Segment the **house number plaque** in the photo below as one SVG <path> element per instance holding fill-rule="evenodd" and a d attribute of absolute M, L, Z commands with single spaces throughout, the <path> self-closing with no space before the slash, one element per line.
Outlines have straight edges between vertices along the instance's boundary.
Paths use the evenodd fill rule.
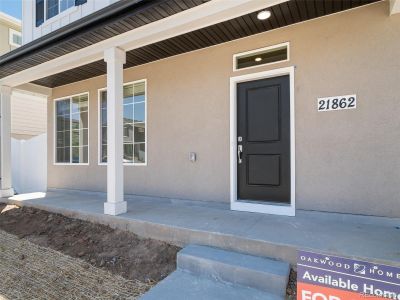
<path fill-rule="evenodd" d="M 355 109 L 356 107 L 356 101 L 357 103 L 356 95 L 346 95 L 342 96 L 335 96 L 331 97 L 319 98 L 317 100 L 318 106 L 317 110 L 321 112 L 326 111 L 344 110 L 347 109 Z"/>

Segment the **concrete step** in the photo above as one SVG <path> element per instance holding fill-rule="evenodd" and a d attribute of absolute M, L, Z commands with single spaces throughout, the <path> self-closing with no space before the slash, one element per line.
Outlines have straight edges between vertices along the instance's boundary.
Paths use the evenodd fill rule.
<path fill-rule="evenodd" d="M 177 258 L 177 265 L 178 269 L 188 271 L 195 275 L 206 276 L 217 280 L 245 286 L 274 294 L 282 297 L 285 296 L 290 271 L 290 267 L 289 263 L 266 258 L 239 253 L 205 246 L 193 245 L 189 245 L 179 252 Z"/>
<path fill-rule="evenodd" d="M 283 297 L 259 290 L 242 286 L 214 280 L 208 277 L 200 276 L 181 270 L 177 270 L 170 275 L 151 289 L 140 298 L 142 300 L 221 300 L 229 300 L 233 299 L 238 300 L 283 300 Z"/>

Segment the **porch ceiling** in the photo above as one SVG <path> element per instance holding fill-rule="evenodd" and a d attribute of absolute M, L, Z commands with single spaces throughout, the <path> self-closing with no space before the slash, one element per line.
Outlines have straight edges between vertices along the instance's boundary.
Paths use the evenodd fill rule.
<path fill-rule="evenodd" d="M 192 8 L 207 2 L 211 0 L 120 0 L 113 4 L 91 14 L 57 30 L 41 37 L 12 51 L 5 54 L 0 57 L 0 78 L 2 78 L 28 68 L 32 67 L 74 51 L 81 49 L 120 34 L 140 27 Z"/>
<path fill-rule="evenodd" d="M 267 8 L 272 12 L 272 16 L 266 21 L 259 21 L 255 12 L 171 38 L 142 47 L 127 52 L 127 61 L 123 68 L 129 68 L 168 57 L 215 45 L 229 41 L 293 24 L 379 1 L 379 0 L 292 0 Z M 81 48 L 112 36 L 132 29 L 186 9 L 194 7 L 209 0 L 164 0 L 162 1 L 151 1 L 152 5 L 140 9 L 133 17 L 133 13 L 113 20 L 111 24 L 101 24 L 95 29 L 85 31 L 50 47 L 27 55 L 20 60 L 3 63 L 0 58 L 0 78 L 10 75 L 28 67 L 33 66 L 75 50 L 77 44 Z M 106 64 L 102 59 L 94 62 L 37 80 L 32 83 L 52 88 L 101 75 L 106 74 Z M 149 15 L 143 15 L 145 11 Z"/>

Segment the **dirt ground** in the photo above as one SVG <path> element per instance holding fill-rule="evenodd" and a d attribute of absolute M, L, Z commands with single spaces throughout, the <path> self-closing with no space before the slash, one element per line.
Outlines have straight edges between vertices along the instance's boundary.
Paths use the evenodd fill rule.
<path fill-rule="evenodd" d="M 70 257 L 54 250 L 36 245 L 26 240 L 0 230 L 0 299 L 20 300 L 33 299 L 47 300 L 62 299 L 80 299 L 84 300 L 95 299 L 137 299 L 153 285 L 135 280 L 129 280 L 93 266 L 82 260 Z"/>
<path fill-rule="evenodd" d="M 289 300 L 296 299 L 297 291 L 297 272 L 292 269 L 291 269 L 288 283 L 287 290 L 286 289 L 287 295 Z"/>
<path fill-rule="evenodd" d="M 176 269 L 176 255 L 180 248 L 160 241 L 142 238 L 132 233 L 115 229 L 102 225 L 65 217 L 59 214 L 54 214 L 41 210 L 25 207 L 20 208 L 0 203 L 0 229 L 29 241 L 37 245 L 54 249 L 72 257 L 80 258 L 93 266 L 118 274 L 127 279 L 150 283 L 160 281 Z"/>
<path fill-rule="evenodd" d="M 79 258 L 92 266 L 109 271 L 126 279 L 140 282 L 149 285 L 141 288 L 147 290 L 150 286 L 163 279 L 176 269 L 176 255 L 180 248 L 160 241 L 142 238 L 132 233 L 115 229 L 102 225 L 76 219 L 68 218 L 59 214 L 50 213 L 45 211 L 27 207 L 18 207 L 0 203 L 0 229 L 37 245 L 55 250 L 72 257 Z M 296 273 L 292 270 L 290 276 L 287 291 L 288 299 L 296 299 Z"/>

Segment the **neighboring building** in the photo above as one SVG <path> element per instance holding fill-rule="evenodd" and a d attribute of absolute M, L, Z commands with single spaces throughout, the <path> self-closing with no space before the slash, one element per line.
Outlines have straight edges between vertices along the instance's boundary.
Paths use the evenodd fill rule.
<path fill-rule="evenodd" d="M 10 131 L 12 139 L 11 147 L 12 171 L 12 177 L 14 190 L 19 193 L 46 190 L 47 183 L 46 172 L 47 167 L 46 160 L 47 151 L 45 142 L 47 129 L 47 97 L 49 94 L 49 89 L 44 89 L 39 86 L 28 84 L 13 89 L 11 97 L 11 127 Z M 0 12 L 0 56 L 16 49 L 22 45 L 21 21 L 7 14 Z"/>
<path fill-rule="evenodd" d="M 24 41 L 30 42 L 0 58 L 0 78 L 2 106 L 6 112 L 11 89 L 30 82 L 51 90 L 47 108 L 48 152 L 48 187 L 108 192 L 105 213 L 114 215 L 127 211 L 124 193 L 172 198 L 229 203 L 234 210 L 293 215 L 298 209 L 393 217 L 400 217 L 400 158 L 399 154 L 400 106 L 398 88 L 400 76 L 400 0 L 384 1 L 352 1 L 255 0 L 211 1 L 204 0 L 122 1 L 37 0 L 24 2 Z M 4 195 L 11 191 L 7 132 L 10 121 L 3 113 L 1 121 L 1 187 Z"/>
<path fill-rule="evenodd" d="M 22 45 L 21 21 L 13 17 L 2 12 L 0 12 L 0 56 L 19 47 Z"/>
<path fill-rule="evenodd" d="M 47 125 L 46 106 L 47 98 L 35 93 L 28 93 L 25 91 L 19 90 L 15 90 L 12 95 L 11 108 L 12 115 L 11 128 L 12 137 L 18 139 L 28 139 L 47 132 Z M 23 38 L 21 32 L 21 21 L 13 17 L 2 12 L 0 12 L 0 55 L 7 53 L 21 46 Z"/>

